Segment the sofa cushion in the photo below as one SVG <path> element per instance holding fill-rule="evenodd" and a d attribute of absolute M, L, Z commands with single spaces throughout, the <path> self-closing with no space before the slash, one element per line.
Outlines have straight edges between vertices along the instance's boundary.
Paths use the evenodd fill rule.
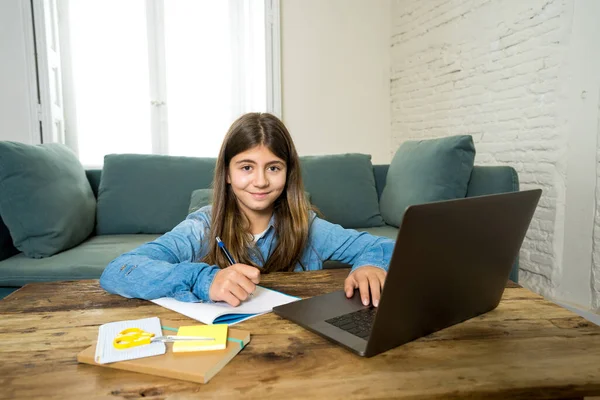
<path fill-rule="evenodd" d="M 78 246 L 50 257 L 42 259 L 32 259 L 19 254 L 0 262 L 0 286 L 20 286 L 32 282 L 37 282 L 84 279 L 98 279 L 109 262 L 124 253 L 134 249 L 143 244 L 156 239 L 159 235 L 103 235 L 101 236 L 94 236 L 82 243 Z"/>
<path fill-rule="evenodd" d="M 326 220 L 341 225 L 346 228 L 362 228 L 385 225 L 379 210 L 378 198 L 370 155 L 360 154 L 340 154 L 338 155 L 310 156 L 301 156 L 301 166 L 304 184 L 311 197 L 311 201 L 321 212 Z"/>
<path fill-rule="evenodd" d="M 73 152 L 64 145 L 56 144 L 30 145 L 12 142 L 0 142 L 0 214 L 10 233 L 15 247 L 29 257 L 38 258 L 47 257 L 77 245 L 87 238 L 94 229 L 96 202 L 83 167 Z"/>
<path fill-rule="evenodd" d="M 194 212 L 205 206 L 212 204 L 213 194 L 213 189 L 197 189 L 192 192 L 190 200 L 189 209 L 189 213 Z"/>
<path fill-rule="evenodd" d="M 436 139 L 404 142 L 397 151 L 390 165 L 380 203 L 382 216 L 388 225 L 399 226 L 406 208 L 411 205 L 443 200 L 465 197 L 476 153 L 471 135 L 462 135 Z"/>
<path fill-rule="evenodd" d="M 198 189 L 193 191 L 191 195 L 189 208 L 188 212 L 191 213 L 196 211 L 205 206 L 212 204 L 213 194 L 213 189 Z M 311 198 L 310 193 L 305 191 L 305 195 L 306 199 L 310 204 Z"/>
<path fill-rule="evenodd" d="M 155 234 L 168 232 L 187 216 L 190 202 L 190 193 L 197 188 L 208 188 L 212 182 L 215 163 L 215 159 L 153 155 L 125 154 L 106 155 L 98 192 L 97 234 L 133 234 L 138 233 Z"/>

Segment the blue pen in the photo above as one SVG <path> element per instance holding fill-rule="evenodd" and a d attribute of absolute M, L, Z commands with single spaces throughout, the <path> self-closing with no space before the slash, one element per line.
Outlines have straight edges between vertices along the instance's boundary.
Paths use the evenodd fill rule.
<path fill-rule="evenodd" d="M 231 265 L 235 264 L 235 261 L 229 252 L 226 248 L 225 245 L 219 237 L 217 235 L 216 240 L 218 244 L 218 245 L 225 255 L 225 256 L 228 260 L 230 264 Z"/>
<path fill-rule="evenodd" d="M 225 256 L 228 260 L 230 264 L 231 265 L 235 264 L 235 261 L 229 252 L 226 248 L 225 245 L 219 237 L 217 235 L 216 240 L 218 244 L 218 245 L 225 255 Z M 253 297 L 253 293 L 249 293 L 249 296 Z"/>

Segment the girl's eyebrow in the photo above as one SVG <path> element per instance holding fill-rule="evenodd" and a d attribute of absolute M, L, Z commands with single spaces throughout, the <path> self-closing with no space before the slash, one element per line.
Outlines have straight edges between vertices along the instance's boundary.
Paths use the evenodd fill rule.
<path fill-rule="evenodd" d="M 244 159 L 236 162 L 236 164 L 248 163 L 255 164 L 256 164 L 256 161 L 249 159 Z M 274 160 L 266 163 L 266 165 L 271 165 L 276 164 L 285 165 L 284 161 Z"/>
<path fill-rule="evenodd" d="M 240 160 L 236 162 L 236 164 L 247 163 L 257 164 L 256 163 L 256 162 L 250 159 L 242 159 L 244 160 Z"/>
<path fill-rule="evenodd" d="M 281 165 L 285 165 L 285 162 L 277 160 L 273 160 L 275 161 L 271 161 L 266 164 L 269 165 L 278 164 Z"/>

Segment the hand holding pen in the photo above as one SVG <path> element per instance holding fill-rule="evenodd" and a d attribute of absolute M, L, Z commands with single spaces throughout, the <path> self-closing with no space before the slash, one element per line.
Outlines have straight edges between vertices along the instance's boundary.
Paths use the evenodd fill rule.
<path fill-rule="evenodd" d="M 210 299 L 214 301 L 224 301 L 233 306 L 237 306 L 251 295 L 260 280 L 260 270 L 252 266 L 241 264 L 237 264 L 231 255 L 227 250 L 221 239 L 217 237 L 217 243 L 221 250 L 224 254 L 231 266 L 217 272 L 209 291 Z"/>
<path fill-rule="evenodd" d="M 231 267 L 232 266 L 236 263 L 232 256 L 227 249 L 225 245 L 219 237 L 217 235 L 216 240 L 218 245 L 223 252 L 229 263 Z M 250 292 L 249 295 L 253 297 L 253 292 Z"/>

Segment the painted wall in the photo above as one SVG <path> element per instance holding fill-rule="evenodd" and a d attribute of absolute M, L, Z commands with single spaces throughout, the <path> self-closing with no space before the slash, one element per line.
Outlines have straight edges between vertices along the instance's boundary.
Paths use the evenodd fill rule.
<path fill-rule="evenodd" d="M 371 154 L 374 163 L 389 163 L 395 149 L 390 143 L 390 82 L 389 78 L 390 58 L 390 0 L 281 0 L 282 76 L 282 118 L 290 130 L 301 155 L 355 152 Z"/>

